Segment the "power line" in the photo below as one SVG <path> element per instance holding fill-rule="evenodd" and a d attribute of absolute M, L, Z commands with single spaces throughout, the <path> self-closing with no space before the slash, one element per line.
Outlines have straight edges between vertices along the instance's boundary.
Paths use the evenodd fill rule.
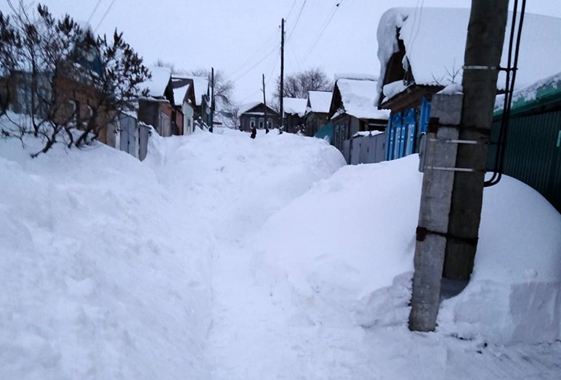
<path fill-rule="evenodd" d="M 252 60 L 255 56 L 259 55 L 260 52 L 265 50 L 265 49 L 269 44 L 272 39 L 277 35 L 277 31 L 275 30 L 267 39 L 264 44 L 262 44 L 260 48 L 259 48 L 243 63 L 241 65 L 231 72 L 231 75 L 236 75 L 234 74 L 238 73 L 244 69 Z"/>
<path fill-rule="evenodd" d="M 89 24 L 91 20 L 98 8 L 102 0 L 98 0 L 98 1 L 95 6 L 89 17 L 87 21 L 87 24 Z"/>
<path fill-rule="evenodd" d="M 335 7 L 324 23 L 323 29 L 321 31 L 317 37 L 311 48 L 308 51 L 308 52 L 302 62 L 304 63 L 309 57 L 311 53 L 316 46 L 319 41 L 335 15 L 340 6 L 344 0 L 342 0 L 338 3 L 337 3 Z"/>
<path fill-rule="evenodd" d="M 291 32 L 287 39 L 287 43 L 290 40 L 296 29 L 302 15 L 302 14 L 307 2 L 307 0 L 304 0 L 304 1 L 301 7 L 296 20 L 293 27 Z"/>
<path fill-rule="evenodd" d="M 294 1 L 287 16 L 286 15 L 285 19 L 288 19 L 291 15 L 294 8 L 298 0 L 294 0 Z"/>
<path fill-rule="evenodd" d="M 276 51 L 277 47 L 275 47 L 266 54 L 263 58 L 259 60 L 253 65 L 248 69 L 238 76 L 233 80 L 235 82 L 240 79 L 246 75 L 257 66 L 266 59 L 273 53 Z"/>
<path fill-rule="evenodd" d="M 116 1 L 117 0 L 113 0 L 110 4 L 108 8 L 101 19 L 98 24 L 94 30 L 95 33 L 99 27 L 102 23 Z"/>

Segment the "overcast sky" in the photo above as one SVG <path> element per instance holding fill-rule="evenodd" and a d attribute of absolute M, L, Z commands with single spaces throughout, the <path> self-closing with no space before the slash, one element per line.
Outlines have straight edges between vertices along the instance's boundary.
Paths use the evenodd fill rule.
<path fill-rule="evenodd" d="M 243 103 L 261 99 L 261 75 L 265 74 L 268 84 L 267 93 L 271 92 L 280 71 L 280 25 L 282 17 L 286 19 L 285 73 L 289 74 L 313 67 L 320 67 L 331 77 L 338 73 L 363 73 L 377 76 L 379 72 L 376 35 L 378 22 L 383 12 L 390 8 L 399 6 L 416 7 L 443 6 L 470 7 L 470 0 L 246 0 L 42 0 L 56 16 L 67 13 L 77 20 L 88 21 L 98 33 L 112 33 L 115 28 L 123 32 L 125 38 L 144 58 L 146 64 L 152 64 L 158 59 L 174 63 L 178 69 L 213 68 L 223 70 L 228 78 L 235 81 L 235 97 L 238 102 Z M 560 0 L 528 0 L 527 11 L 533 13 L 561 17 Z M 9 12 L 8 0 L 0 0 L 0 11 Z"/>

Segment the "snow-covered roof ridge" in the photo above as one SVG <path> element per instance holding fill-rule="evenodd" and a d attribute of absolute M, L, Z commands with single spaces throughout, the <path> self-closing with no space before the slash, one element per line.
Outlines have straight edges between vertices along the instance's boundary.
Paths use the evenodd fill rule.
<path fill-rule="evenodd" d="M 151 74 L 151 78 L 139 85 L 139 88 L 144 89 L 148 89 L 148 96 L 155 97 L 164 97 L 165 91 L 168 85 L 171 78 L 171 71 L 169 68 L 156 66 L 150 66 L 149 70 Z"/>
<path fill-rule="evenodd" d="M 251 103 L 246 103 L 240 106 L 239 109 L 239 113 L 240 115 L 247 112 L 253 108 L 257 107 L 259 105 L 263 103 L 261 102 L 249 102 Z"/>
<path fill-rule="evenodd" d="M 386 67 L 393 54 L 399 51 L 398 36 L 405 46 L 405 56 L 408 60 L 416 85 L 440 85 L 445 86 L 451 83 L 461 83 L 465 48 L 470 12 L 468 8 L 426 8 L 392 8 L 385 12 L 380 19 L 377 33 L 378 45 L 378 56 L 381 66 L 380 78 L 384 78 Z M 561 18 L 525 13 L 517 75 L 517 88 L 526 87 L 538 79 L 550 76 L 558 72 L 561 59 L 561 49 L 556 48 L 561 31 Z M 509 12 L 506 30 L 501 66 L 506 66 L 512 12 Z M 499 76 L 498 89 L 504 88 L 505 75 L 502 71 Z M 379 82 L 379 88 L 384 84 Z"/>
<path fill-rule="evenodd" d="M 378 98 L 378 80 L 362 79 L 340 79 L 335 83 L 340 93 L 342 102 L 346 113 L 357 118 L 366 119 L 387 119 L 389 116 L 389 111 L 385 110 L 379 110 L 376 105 Z"/>
<path fill-rule="evenodd" d="M 299 117 L 303 117 L 306 112 L 307 103 L 307 99 L 293 98 L 289 98 L 285 97 L 283 100 L 283 109 L 285 113 L 298 115 Z"/>
<path fill-rule="evenodd" d="M 380 78 L 377 75 L 361 73 L 337 73 L 334 75 L 335 81 L 336 81 L 340 79 L 345 79 L 364 80 L 369 80 L 376 81 Z"/>
<path fill-rule="evenodd" d="M 310 106 L 307 110 L 307 112 L 324 113 L 329 113 L 330 106 L 332 97 L 332 91 L 308 91 L 308 99 Z"/>

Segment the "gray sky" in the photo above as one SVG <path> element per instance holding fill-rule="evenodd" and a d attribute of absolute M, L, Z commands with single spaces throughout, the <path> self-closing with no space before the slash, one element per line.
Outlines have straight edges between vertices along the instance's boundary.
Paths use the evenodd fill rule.
<path fill-rule="evenodd" d="M 115 28 L 123 32 L 125 39 L 145 58 L 145 63 L 151 65 L 159 58 L 174 63 L 176 67 L 186 69 L 211 68 L 223 70 L 228 78 L 235 81 L 235 99 L 242 103 L 261 99 L 261 75 L 265 73 L 268 83 L 267 93 L 271 93 L 280 69 L 280 22 L 283 17 L 287 19 L 286 28 L 285 72 L 288 74 L 312 67 L 320 67 L 332 77 L 335 73 L 361 73 L 378 75 L 379 69 L 376 35 L 378 21 L 383 12 L 392 7 L 404 6 L 411 7 L 431 6 L 470 7 L 470 0 L 262 0 L 43 0 L 54 15 L 70 14 L 74 19 L 84 21 L 90 19 L 91 26 L 99 33 L 112 33 Z M 561 17 L 561 7 L 558 0 L 528 0 L 527 12 Z M 0 0 L 0 11 L 9 11 L 7 0 Z"/>

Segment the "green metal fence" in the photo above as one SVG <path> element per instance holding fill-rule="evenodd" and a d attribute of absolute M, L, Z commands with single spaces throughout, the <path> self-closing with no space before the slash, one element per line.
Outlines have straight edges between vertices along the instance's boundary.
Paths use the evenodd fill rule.
<path fill-rule="evenodd" d="M 561 213 L 561 110 L 511 117 L 507 136 L 503 174 L 516 178 L 532 187 L 542 194 L 557 210 Z M 491 145 L 489 153 L 488 169 L 494 168 L 496 145 Z M 493 124 L 491 139 L 492 144 L 496 142 L 499 130 L 500 120 L 496 120 Z"/>

